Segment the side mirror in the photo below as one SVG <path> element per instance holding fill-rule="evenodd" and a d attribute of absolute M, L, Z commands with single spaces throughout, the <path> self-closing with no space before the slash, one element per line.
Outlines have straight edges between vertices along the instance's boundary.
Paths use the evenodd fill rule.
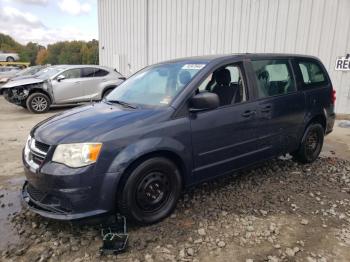
<path fill-rule="evenodd" d="M 57 78 L 58 83 L 59 82 L 65 79 L 65 76 L 63 75 L 59 75 Z"/>
<path fill-rule="evenodd" d="M 190 99 L 190 112 L 195 112 L 213 109 L 218 108 L 220 104 L 219 99 L 219 98 L 216 94 L 208 92 L 205 92 L 197 94 Z"/>
<path fill-rule="evenodd" d="M 125 81 L 126 79 L 126 77 L 121 76 L 123 77 L 118 77 L 118 79 Z"/>

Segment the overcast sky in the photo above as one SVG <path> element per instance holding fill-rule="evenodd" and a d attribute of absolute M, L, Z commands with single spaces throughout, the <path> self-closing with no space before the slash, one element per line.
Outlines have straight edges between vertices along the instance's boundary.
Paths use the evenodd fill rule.
<path fill-rule="evenodd" d="M 25 44 L 30 41 L 45 45 L 63 40 L 89 40 L 98 38 L 97 11 L 97 0 L 0 0 L 0 32 L 11 36 L 20 43 Z"/>

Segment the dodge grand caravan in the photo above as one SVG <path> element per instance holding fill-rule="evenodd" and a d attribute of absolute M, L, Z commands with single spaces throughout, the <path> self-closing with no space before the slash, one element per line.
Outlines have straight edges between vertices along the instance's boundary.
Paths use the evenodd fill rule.
<path fill-rule="evenodd" d="M 101 102 L 67 111 L 41 122 L 32 129 L 23 151 L 23 161 L 27 179 L 22 190 L 22 202 L 36 213 L 46 217 L 63 220 L 72 220 L 117 212 L 123 214 L 137 223 L 146 224 L 157 222 L 172 212 L 183 188 L 220 176 L 270 158 L 289 153 L 298 161 L 305 163 L 313 162 L 319 155 L 322 148 L 324 136 L 332 131 L 335 117 L 334 109 L 335 93 L 325 68 L 317 58 L 308 56 L 277 54 L 242 54 L 235 55 L 192 57 L 164 62 L 146 67 L 132 76 L 113 91 Z"/>

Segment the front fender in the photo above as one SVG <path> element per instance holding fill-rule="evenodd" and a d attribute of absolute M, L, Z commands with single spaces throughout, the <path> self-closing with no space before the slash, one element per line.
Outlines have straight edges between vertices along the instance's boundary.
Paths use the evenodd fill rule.
<path fill-rule="evenodd" d="M 191 167 L 191 155 L 190 150 L 186 150 L 186 146 L 179 141 L 172 138 L 151 137 L 153 138 L 146 138 L 135 143 L 131 144 L 122 150 L 115 158 L 108 169 L 108 173 L 114 173 L 123 174 L 128 167 L 137 159 L 148 154 L 162 151 L 166 151 L 176 155 L 182 162 L 185 169 L 184 171 L 187 175 Z M 187 176 L 185 174 L 185 181 Z"/>

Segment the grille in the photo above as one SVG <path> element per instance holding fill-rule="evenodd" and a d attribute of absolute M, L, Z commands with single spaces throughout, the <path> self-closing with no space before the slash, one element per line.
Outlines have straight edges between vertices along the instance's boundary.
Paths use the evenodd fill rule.
<path fill-rule="evenodd" d="M 35 201 L 39 201 L 40 202 L 45 198 L 46 194 L 43 192 L 33 187 L 32 185 L 28 184 L 27 191 L 31 198 L 35 200 Z"/>
<path fill-rule="evenodd" d="M 36 140 L 35 141 L 35 147 L 41 151 L 42 151 L 46 153 L 48 152 L 50 146 L 48 145 L 43 143 Z"/>

